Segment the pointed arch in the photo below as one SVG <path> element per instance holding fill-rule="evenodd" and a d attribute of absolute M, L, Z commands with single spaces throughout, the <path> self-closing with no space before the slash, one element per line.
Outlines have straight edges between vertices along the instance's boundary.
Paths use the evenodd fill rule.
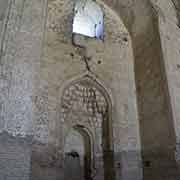
<path fill-rule="evenodd" d="M 61 98 L 61 117 L 60 115 L 61 121 L 65 124 L 69 124 L 67 129 L 72 128 L 80 133 L 84 139 L 86 155 L 88 153 L 88 157 L 92 157 L 93 151 L 93 142 L 92 138 L 88 138 L 91 133 L 87 133 L 94 131 L 90 124 L 88 125 L 83 118 L 84 118 L 84 114 L 92 119 L 91 120 L 94 124 L 94 130 L 101 129 L 101 144 L 99 140 L 99 145 L 102 149 L 102 156 L 104 167 L 104 179 L 109 180 L 115 176 L 114 169 L 114 162 L 113 157 L 114 151 L 113 146 L 114 148 L 113 141 L 112 110 L 112 106 L 111 99 L 108 93 L 101 83 L 100 85 L 98 80 L 91 76 L 87 74 L 81 78 L 73 80 L 64 87 L 62 91 Z M 87 167 L 92 167 L 93 162 L 92 164 L 91 160 L 95 158 L 87 158 Z M 98 122 L 93 122 L 95 118 L 100 115 L 100 121 L 98 118 Z M 88 172 L 92 172 L 89 169 L 86 174 L 89 178 Z M 88 131 L 88 126 L 90 126 L 91 131 Z"/>

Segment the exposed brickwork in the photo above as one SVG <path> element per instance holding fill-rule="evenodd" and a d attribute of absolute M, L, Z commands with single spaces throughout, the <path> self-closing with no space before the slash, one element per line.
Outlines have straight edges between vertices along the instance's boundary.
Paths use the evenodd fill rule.
<path fill-rule="evenodd" d="M 73 144 L 71 139 L 66 143 L 66 138 L 71 132 L 75 125 L 80 125 L 81 130 L 73 129 L 79 133 L 79 146 L 83 149 L 83 142 L 87 145 L 89 140 L 95 146 L 88 149 L 92 152 L 93 162 L 92 175 L 95 180 L 108 179 L 112 167 L 116 174 L 116 179 L 131 180 L 142 180 L 142 166 L 144 170 L 144 180 L 175 180 L 179 180 L 178 164 L 180 157 L 179 141 L 180 137 L 179 106 L 180 101 L 179 92 L 179 40 L 178 14 L 179 4 L 178 0 L 169 1 L 165 0 L 97 0 L 104 12 L 104 40 L 102 41 L 76 36 L 74 40 L 84 48 L 76 47 L 72 42 L 72 32 L 73 0 L 33 0 L 29 1 L 23 0 L 1 0 L 0 7 L 0 132 L 6 132 L 10 134 L 2 133 L 0 137 L 0 180 L 29 180 L 29 175 L 32 180 L 55 180 L 64 178 L 64 156 Z M 100 83 L 109 96 L 109 102 L 100 90 L 88 81 L 76 81 L 87 76 Z M 112 131 L 103 136 L 102 125 L 108 118 L 111 118 L 106 125 Z M 106 139 L 110 140 L 108 152 L 104 152 L 103 160 L 103 143 Z M 109 160 L 110 167 L 103 171 L 104 158 Z M 33 150 L 31 155 L 31 140 L 28 135 L 34 136 Z M 89 139 L 81 132 L 83 128 L 88 131 Z M 136 96 L 138 100 L 138 110 L 136 104 Z M 114 149 L 114 161 L 111 160 Z M 137 89 L 135 87 L 135 77 Z"/>
<path fill-rule="evenodd" d="M 30 171 L 31 167 L 31 139 L 29 138 L 13 137 L 9 135 L 6 133 L 1 133 L 0 136 L 0 179 L 3 180 L 29 180 Z"/>

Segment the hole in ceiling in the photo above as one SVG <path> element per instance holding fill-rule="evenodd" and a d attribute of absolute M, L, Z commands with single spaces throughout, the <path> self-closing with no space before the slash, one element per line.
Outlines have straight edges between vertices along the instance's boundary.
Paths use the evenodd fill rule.
<path fill-rule="evenodd" d="M 103 33 L 104 29 L 103 24 L 103 12 L 101 9 L 101 8 L 95 1 L 91 0 L 77 0 L 75 3 L 74 11 L 73 28 L 73 33 L 78 34 L 85 35 L 83 36 L 91 37 L 99 39 L 103 39 Z"/>

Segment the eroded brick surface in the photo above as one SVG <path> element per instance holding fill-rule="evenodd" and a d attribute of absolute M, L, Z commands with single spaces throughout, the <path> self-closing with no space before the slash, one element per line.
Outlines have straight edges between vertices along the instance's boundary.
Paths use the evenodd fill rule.
<path fill-rule="evenodd" d="M 143 171 L 144 180 L 150 180 L 154 179 L 161 180 L 179 179 L 178 164 L 180 158 L 179 141 L 180 137 L 179 112 L 179 36 L 179 4 L 176 0 L 172 1 L 150 0 L 152 1 L 138 0 L 133 1 L 113 0 L 97 1 L 104 12 L 104 41 L 98 41 L 94 39 L 77 36 L 72 37 L 73 1 L 55 0 L 34 0 L 30 1 L 20 0 L 1 0 L 0 5 L 0 130 L 2 133 L 0 137 L 0 180 L 50 180 L 65 179 L 64 173 L 69 171 L 65 164 L 66 154 L 75 155 L 70 151 L 80 145 L 80 151 L 91 157 L 92 162 L 91 173 L 94 180 L 103 180 L 113 174 L 112 169 L 116 175 L 116 179 L 131 180 L 141 180 Z M 105 158 L 109 160 L 109 166 L 104 167 Z M 85 157 L 80 157 L 81 166 Z M 72 139 L 77 139 L 76 147 Z M 33 136 L 33 141 L 27 137 Z M 95 86 L 92 82 L 99 84 Z"/>

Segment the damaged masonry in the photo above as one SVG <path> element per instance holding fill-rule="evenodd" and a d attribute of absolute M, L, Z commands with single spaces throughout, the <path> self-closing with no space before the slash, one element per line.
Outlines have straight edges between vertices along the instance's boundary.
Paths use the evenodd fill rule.
<path fill-rule="evenodd" d="M 0 0 L 0 180 L 154 180 L 179 180 L 180 176 L 179 168 L 180 164 L 180 112 L 179 59 L 180 55 L 179 4 L 177 0 L 95 0 L 32 0 L 28 1 L 22 0 Z"/>

